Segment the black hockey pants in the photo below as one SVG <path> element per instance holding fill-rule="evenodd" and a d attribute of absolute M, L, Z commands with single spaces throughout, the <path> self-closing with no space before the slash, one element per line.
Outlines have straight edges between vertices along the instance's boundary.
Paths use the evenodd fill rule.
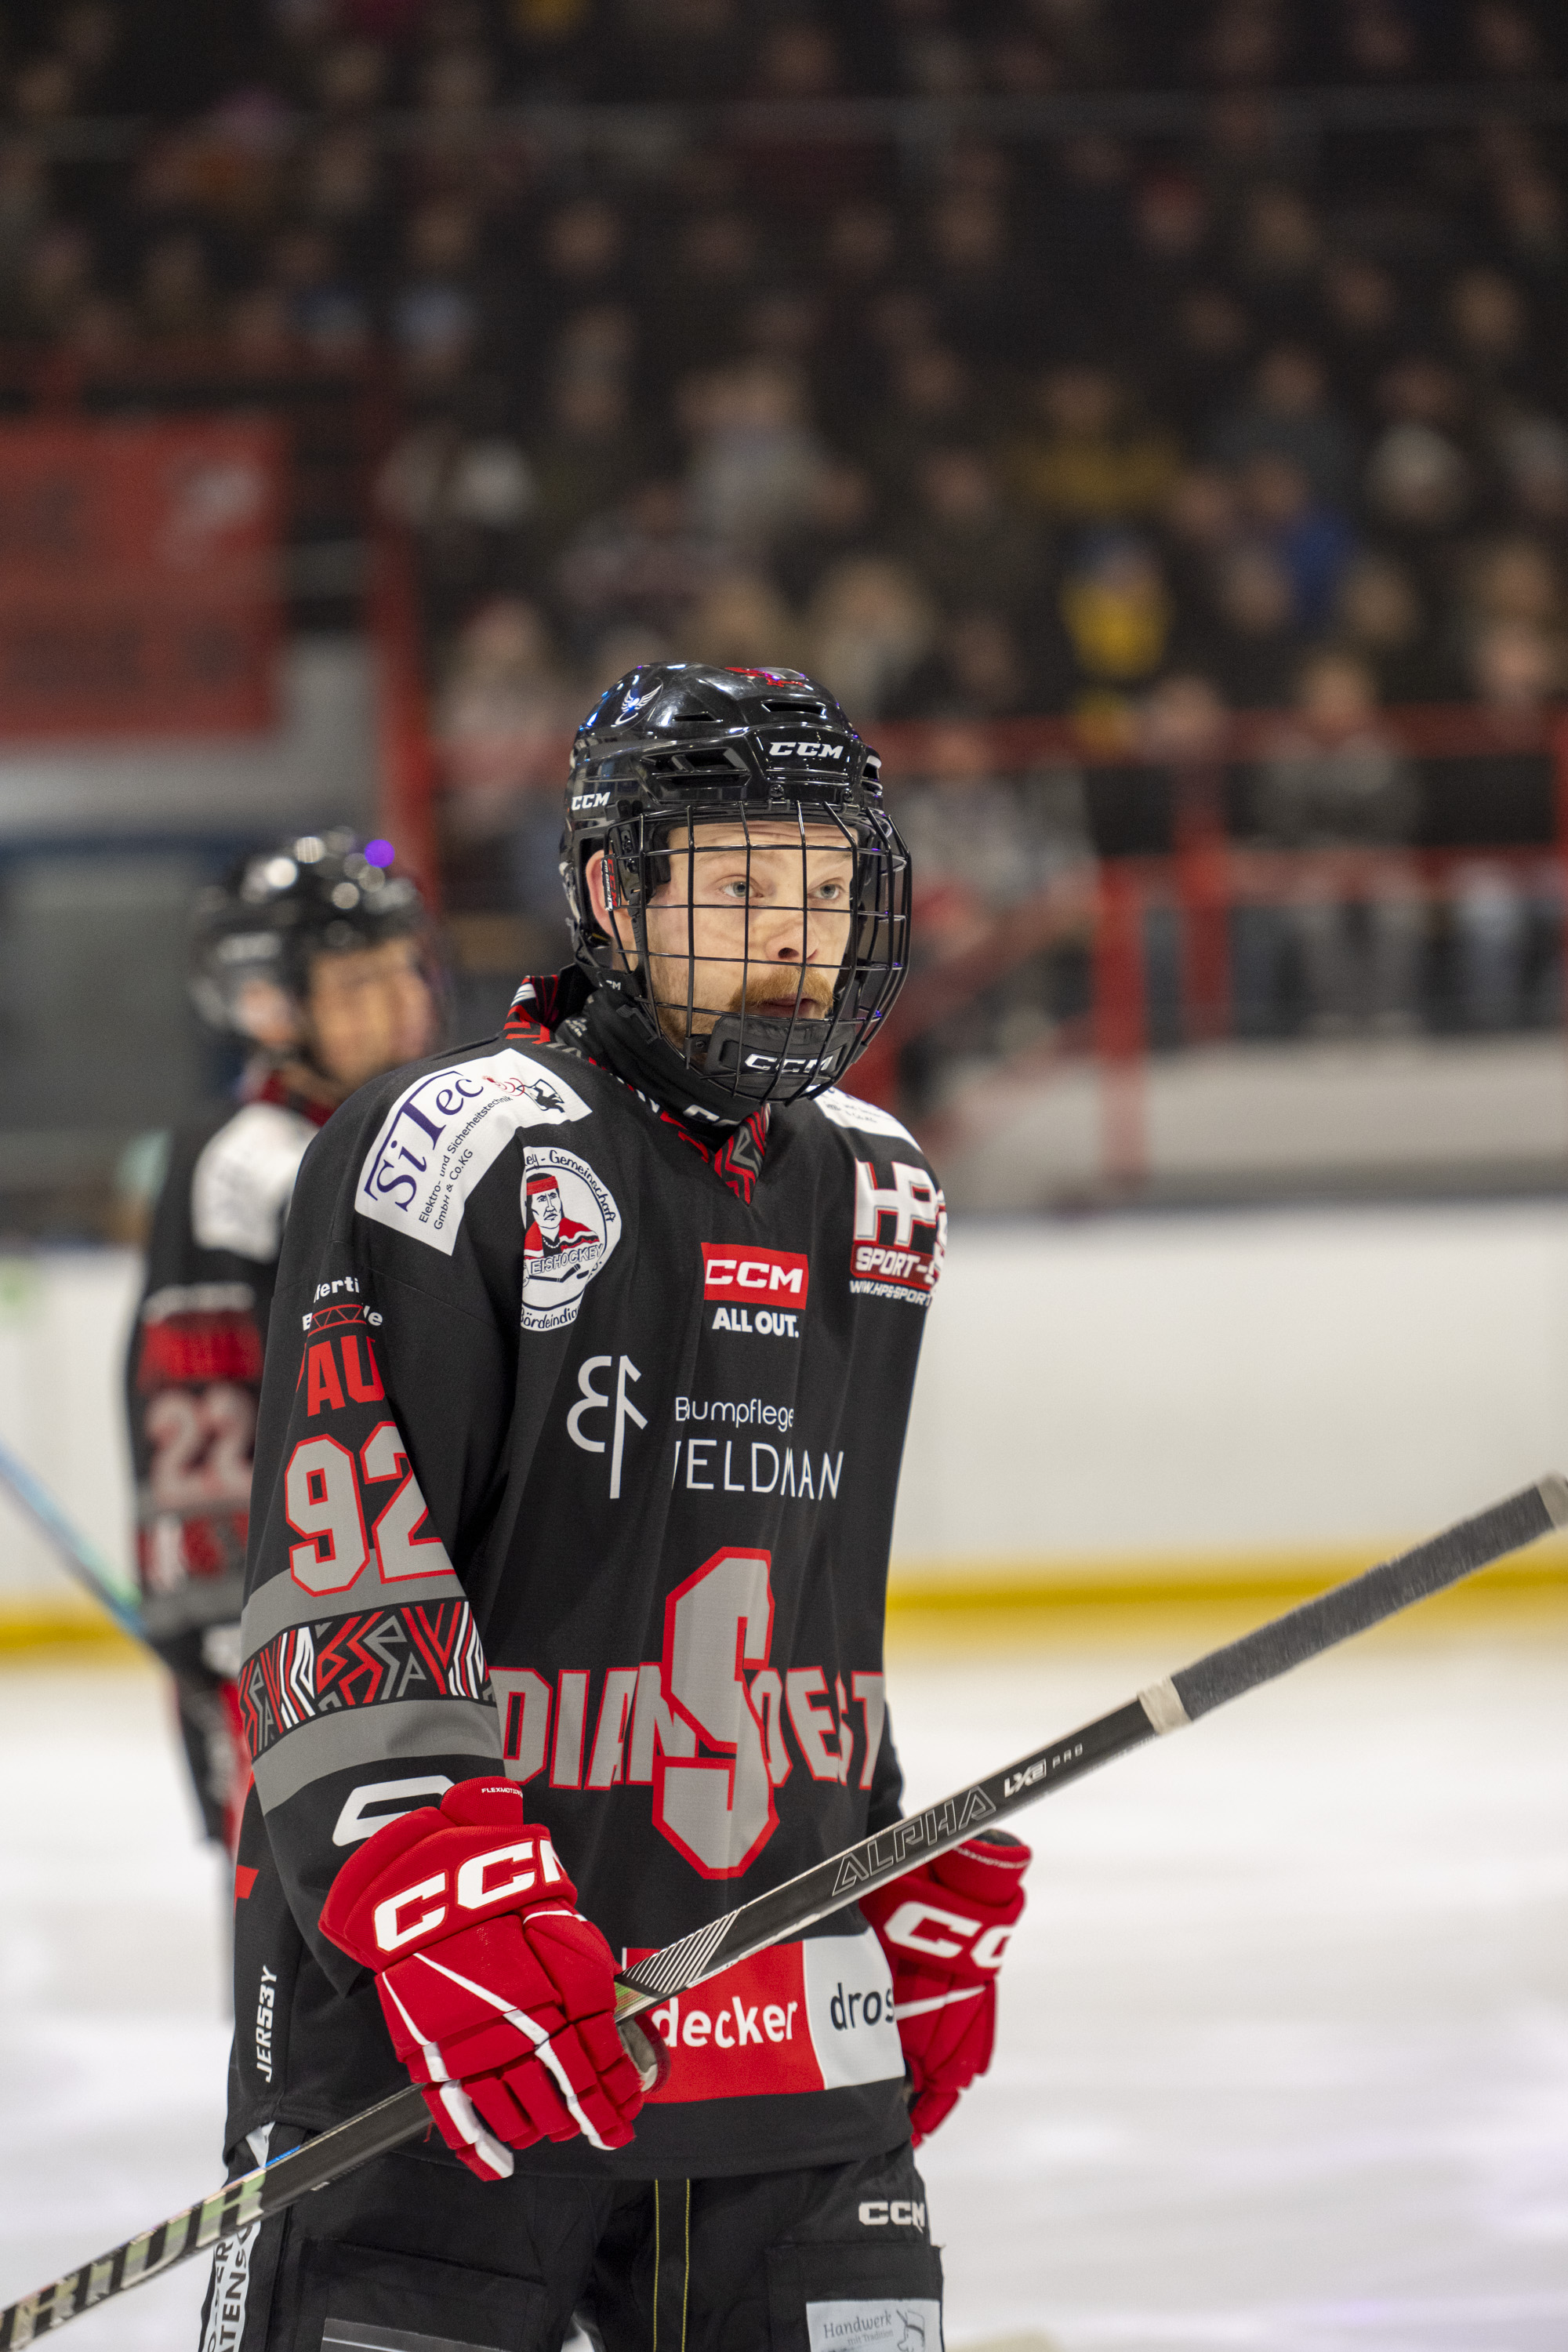
<path fill-rule="evenodd" d="M 219 2249 L 204 2318 L 203 2352 L 558 2352 L 576 2317 L 600 2352 L 941 2352 L 942 2261 L 930 2238 L 922 2184 L 907 2145 L 871 2159 L 763 2175 L 617 2183 L 519 2173 L 510 2182 L 480 2183 L 453 2161 L 402 2150 L 363 2167 Z M 279 2131 L 269 2153 L 290 2144 Z"/>

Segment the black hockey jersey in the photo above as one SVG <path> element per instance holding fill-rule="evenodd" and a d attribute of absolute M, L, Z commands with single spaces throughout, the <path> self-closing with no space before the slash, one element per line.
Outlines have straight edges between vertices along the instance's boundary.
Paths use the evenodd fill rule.
<path fill-rule="evenodd" d="M 304 1160 L 284 1247 L 263 1395 L 239 1698 L 257 1778 L 240 1843 L 230 2144 L 272 2116 L 320 2128 L 402 2084 L 370 1979 L 319 1934 L 320 1904 L 346 1851 L 387 1818 L 500 1765 L 552 1833 L 586 1913 L 629 1959 L 687 1932 L 896 1817 L 900 1786 L 883 1698 L 885 1580 L 897 1478 L 921 1335 L 945 1243 L 942 1196 L 913 1139 L 886 1113 L 838 1093 L 750 1120 L 721 1158 L 605 1068 L 535 1034 L 418 1065 L 366 1087 L 337 1113 Z M 853 1909 L 656 2012 L 674 2061 L 626 2150 L 601 2155 L 583 2141 L 520 2154 L 521 2168 L 638 2177 L 749 2171 L 840 2160 L 893 2146 L 906 2132 L 902 2059 L 881 1948 Z"/>
<path fill-rule="evenodd" d="M 137 1559 L 143 1620 L 160 1647 L 238 1619 L 242 1597 L 253 1444 L 266 1336 L 283 1225 L 300 1161 L 327 1113 L 270 1075 L 248 1100 L 174 1136 L 150 1234 L 143 1291 L 132 1335 L 126 1369 L 126 1402 L 137 1501 Z"/>

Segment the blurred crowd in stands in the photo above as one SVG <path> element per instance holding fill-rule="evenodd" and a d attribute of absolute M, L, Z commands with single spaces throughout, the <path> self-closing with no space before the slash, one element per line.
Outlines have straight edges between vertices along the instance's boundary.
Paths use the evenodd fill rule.
<path fill-rule="evenodd" d="M 145 352 L 221 347 L 237 369 L 370 367 L 395 395 L 400 418 L 374 495 L 416 543 L 458 908 L 520 911 L 551 944 L 560 740 L 605 681 L 650 656 L 798 664 L 831 685 L 858 721 L 942 721 L 904 813 L 953 935 L 1117 850 L 1169 848 L 1173 815 L 1121 820 L 1137 797 L 1057 761 L 1020 778 L 992 773 L 982 721 L 1065 714 L 1104 752 L 1189 768 L 1234 711 L 1295 710 L 1276 751 L 1223 783 L 1226 825 L 1265 845 L 1379 852 L 1355 898 L 1310 886 L 1235 940 L 1242 1025 L 1410 1024 L 1436 950 L 1409 852 L 1425 842 L 1549 841 L 1543 761 L 1436 824 L 1426 773 L 1379 732 L 1379 707 L 1477 699 L 1528 742 L 1568 681 L 1568 152 L 1561 128 L 1508 102 L 1561 71 L 1568 34 L 1547 0 L 872 0 L 808 10 L 736 0 L 275 0 L 268 6 L 73 0 L 13 15 L 0 164 L 0 332 L 104 368 Z M 1486 1027 L 1553 1013 L 1535 938 L 1555 923 L 1555 868 L 1471 862 L 1444 918 L 1454 1020 Z M 830 102 L 847 98 L 1025 100 L 1142 87 L 1205 93 L 1201 132 L 1006 136 L 982 114 L 950 136 L 838 134 Z M 1473 119 L 1443 129 L 1310 127 L 1278 92 L 1443 83 L 1478 97 Z M 763 136 L 751 116 L 638 114 L 552 136 L 542 106 L 785 101 L 801 110 Z M 66 134 L 83 118 L 148 118 L 127 153 Z"/>

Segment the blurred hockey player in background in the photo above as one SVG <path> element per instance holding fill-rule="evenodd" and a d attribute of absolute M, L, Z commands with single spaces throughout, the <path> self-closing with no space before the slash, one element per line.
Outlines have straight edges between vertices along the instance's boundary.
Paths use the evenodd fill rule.
<path fill-rule="evenodd" d="M 298 838 L 247 857 L 226 882 L 202 894 L 196 912 L 192 990 L 204 1018 L 251 1046 L 236 1104 L 174 1136 L 148 1234 L 145 1283 L 129 1348 L 126 1393 L 138 1511 L 136 1555 L 143 1623 L 174 1677 L 180 1728 L 206 1835 L 234 1849 L 248 1773 L 235 1691 L 253 1444 L 267 1330 L 285 1217 L 304 1150 L 338 1104 L 364 1081 L 431 1048 L 438 1017 L 425 907 L 413 881 L 391 870 L 391 846 L 336 831 Z"/>
<path fill-rule="evenodd" d="M 368 1086 L 335 1118 L 303 1169 L 285 1244 L 258 1444 L 238 1699 L 255 1771 L 237 1849 L 229 2161 L 248 2168 L 415 2079 L 436 2128 L 219 2247 L 206 2315 L 207 2352 L 274 2352 L 328 2342 L 558 2351 L 575 2311 L 600 2352 L 941 2343 L 942 2273 L 911 2144 L 937 2126 L 991 2055 L 997 1969 L 1022 1905 L 1026 1847 L 992 1830 L 617 2031 L 615 1971 L 899 1819 L 901 1780 L 884 1700 L 884 1601 L 894 1498 L 921 1336 L 946 1245 L 943 1196 L 911 1135 L 837 1083 L 875 1035 L 908 966 L 909 858 L 882 802 L 878 762 L 832 697 L 798 672 L 649 664 L 607 690 L 577 734 L 562 855 L 577 961 L 521 986 L 501 1035 Z"/>

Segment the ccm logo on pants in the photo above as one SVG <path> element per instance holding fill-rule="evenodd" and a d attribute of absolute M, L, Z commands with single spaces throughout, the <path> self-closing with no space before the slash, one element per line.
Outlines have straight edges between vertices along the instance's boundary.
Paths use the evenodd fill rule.
<path fill-rule="evenodd" d="M 863 2226 L 873 2227 L 890 2224 L 900 2227 L 914 2227 L 923 2231 L 926 2226 L 926 2209 L 923 2203 L 910 2200 L 870 2200 L 860 2202 L 857 2216 Z"/>
<path fill-rule="evenodd" d="M 453 1874 L 443 1870 L 377 1904 L 373 1916 L 377 1945 L 390 1953 L 441 1925 L 452 1908 L 471 1914 L 480 1912 L 514 1893 L 529 1891 L 541 1877 L 546 1885 L 559 1882 L 563 1875 L 547 1836 L 532 1835 L 467 1858 Z"/>

